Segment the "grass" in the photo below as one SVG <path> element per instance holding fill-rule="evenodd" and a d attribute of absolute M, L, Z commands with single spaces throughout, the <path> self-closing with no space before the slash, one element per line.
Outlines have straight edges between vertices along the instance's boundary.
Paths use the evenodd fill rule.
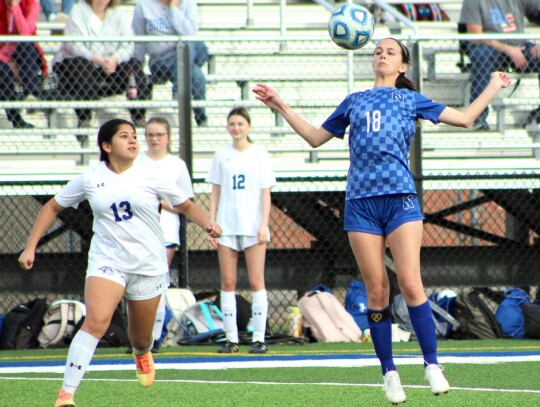
<path fill-rule="evenodd" d="M 90 371 L 86 375 L 76 395 L 77 407 L 122 406 L 137 407 L 168 406 L 219 407 L 236 406 L 277 406 L 281 407 L 312 406 L 388 406 L 380 386 L 381 372 L 378 366 L 362 367 L 314 367 L 232 368 L 212 370 L 186 370 L 158 369 L 156 382 L 149 388 L 141 388 L 135 380 L 133 370 Z M 540 363 L 535 361 L 506 363 L 445 363 L 445 373 L 453 387 L 448 394 L 434 397 L 426 386 L 422 373 L 421 362 L 415 365 L 397 365 L 408 397 L 406 406 L 540 406 Z M 29 372 L 25 373 L 0 373 L 0 406 L 52 406 L 55 398 L 54 391 L 61 386 L 62 374 Z M 497 340 L 493 341 L 440 341 L 439 350 L 442 355 L 482 355 L 492 352 L 499 353 L 540 355 L 540 341 Z M 373 355 L 372 344 L 341 344 L 280 345 L 270 346 L 267 356 L 256 359 L 246 354 L 247 347 L 241 347 L 241 355 L 248 360 L 269 360 L 274 356 L 328 357 L 332 355 Z M 47 363 L 64 361 L 67 349 L 48 350 L 6 351 L 0 353 L 0 369 L 14 363 Z M 224 359 L 216 354 L 214 346 L 164 348 L 156 357 L 156 361 L 194 362 L 193 358 L 218 361 Z M 123 349 L 98 349 L 94 361 L 130 359 Z M 418 355 L 417 342 L 394 344 L 394 354 L 399 355 Z"/>

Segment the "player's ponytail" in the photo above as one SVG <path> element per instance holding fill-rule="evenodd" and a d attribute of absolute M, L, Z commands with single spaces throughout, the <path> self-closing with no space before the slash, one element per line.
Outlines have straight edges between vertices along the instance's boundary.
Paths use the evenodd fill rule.
<path fill-rule="evenodd" d="M 405 73 L 401 73 L 396 80 L 396 85 L 395 83 L 396 88 L 401 89 L 407 89 L 411 90 L 416 91 L 416 86 L 414 82 L 405 76 Z M 410 67 L 411 63 L 410 58 L 410 53 L 407 47 L 400 41 L 394 38 L 390 37 L 390 39 L 394 40 L 399 46 L 401 50 L 402 56 L 402 62 Z"/>

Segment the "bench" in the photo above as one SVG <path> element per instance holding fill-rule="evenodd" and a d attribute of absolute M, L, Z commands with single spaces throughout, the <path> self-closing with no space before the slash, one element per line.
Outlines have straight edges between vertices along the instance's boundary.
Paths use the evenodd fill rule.
<path fill-rule="evenodd" d="M 540 102 L 538 98 L 531 99 L 515 98 L 500 98 L 498 99 L 494 99 L 491 104 L 491 107 L 495 110 L 497 118 L 497 127 L 498 131 L 503 132 L 507 130 L 506 121 L 506 114 L 509 109 L 516 111 L 529 112 L 539 107 L 540 106 Z"/>

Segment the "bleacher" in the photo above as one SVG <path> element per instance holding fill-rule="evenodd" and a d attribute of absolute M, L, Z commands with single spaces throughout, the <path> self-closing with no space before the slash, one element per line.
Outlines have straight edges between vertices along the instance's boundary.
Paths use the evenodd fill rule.
<path fill-rule="evenodd" d="M 225 127 L 226 114 L 233 106 L 244 105 L 250 108 L 254 127 L 252 138 L 270 151 L 278 175 L 291 176 L 314 175 L 345 175 L 348 168 L 347 141 L 334 140 L 315 150 L 305 143 L 274 113 L 253 98 L 250 91 L 256 82 L 264 82 L 276 87 L 285 99 L 313 124 L 320 124 L 349 91 L 348 54 L 331 43 L 326 34 L 327 10 L 315 3 L 300 3 L 288 4 L 282 21 L 278 2 L 273 0 L 255 0 L 251 11 L 240 0 L 206 0 L 199 3 L 201 22 L 200 38 L 205 40 L 211 52 L 211 58 L 207 67 L 207 101 L 193 101 L 193 105 L 208 108 L 209 127 L 199 128 L 193 123 L 192 127 L 194 178 L 205 178 L 213 152 L 219 146 L 230 142 Z M 129 118 L 128 103 L 123 95 L 92 102 L 27 100 L 14 103 L 0 102 L 0 107 L 17 106 L 22 107 L 26 120 L 37 125 L 35 129 L 14 130 L 0 112 L 0 181 L 12 180 L 67 179 L 84 170 L 98 159 L 97 149 L 92 141 L 100 124 L 113 117 Z M 482 133 L 423 122 L 423 175 L 450 173 L 498 171 L 504 173 L 537 171 L 539 146 L 521 123 L 538 100 L 528 95 L 538 95 L 538 79 L 529 76 L 524 78 L 512 98 L 505 90 L 495 102 L 489 119 L 493 131 Z M 423 56 L 420 64 L 422 92 L 435 100 L 459 108 L 468 103 L 468 79 L 458 66 L 459 56 L 454 22 L 418 23 L 416 34 L 403 29 L 403 37 L 420 39 Z M 153 100 L 136 102 L 138 106 L 148 107 L 147 118 L 158 114 L 170 120 L 177 135 L 179 123 L 178 103 L 170 98 L 170 83 L 155 86 Z M 373 79 L 370 62 L 372 46 L 353 54 L 353 91 L 371 88 Z M 55 36 L 62 28 L 56 23 L 39 22 L 39 40 L 51 61 L 55 49 Z M 89 129 L 76 129 L 75 105 L 96 108 L 93 127 Z M 453 19 L 459 18 L 460 1 L 449 0 L 441 3 Z M 376 37 L 381 38 L 390 35 L 387 27 L 377 26 Z M 135 4 L 131 1 L 121 5 L 128 16 Z M 177 136 L 172 147 L 179 148 Z"/>

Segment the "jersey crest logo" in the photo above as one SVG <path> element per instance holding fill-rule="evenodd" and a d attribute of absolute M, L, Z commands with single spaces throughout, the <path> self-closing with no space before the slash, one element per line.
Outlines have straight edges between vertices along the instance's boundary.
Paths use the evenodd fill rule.
<path fill-rule="evenodd" d="M 403 95 L 399 93 L 393 92 L 392 93 L 392 101 L 394 102 L 403 103 L 404 101 Z"/>

